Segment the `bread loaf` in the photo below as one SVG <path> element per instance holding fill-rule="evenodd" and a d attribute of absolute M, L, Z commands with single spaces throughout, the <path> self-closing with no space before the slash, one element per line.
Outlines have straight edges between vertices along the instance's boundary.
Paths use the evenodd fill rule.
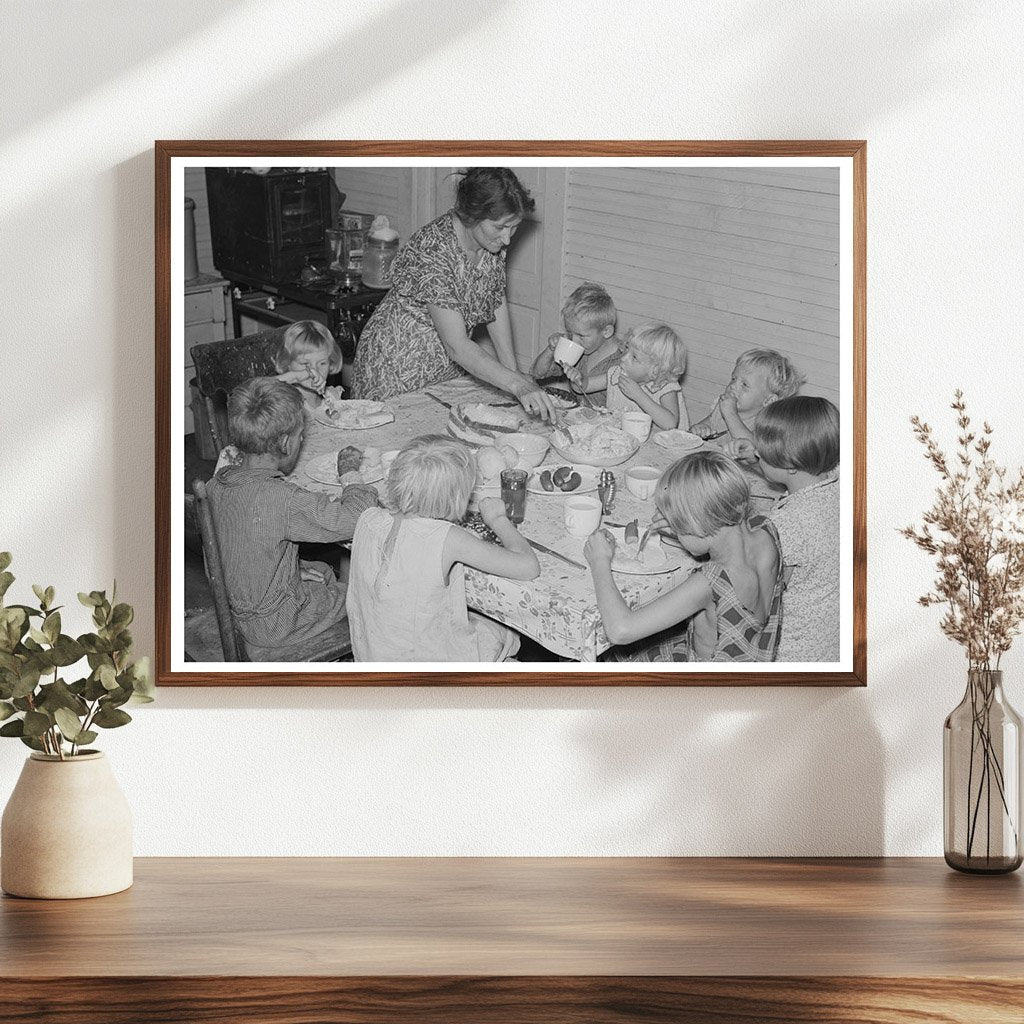
<path fill-rule="evenodd" d="M 358 448 L 353 446 L 348 446 L 338 452 L 337 459 L 337 470 L 339 478 L 346 473 L 359 470 L 363 455 L 362 451 Z"/>

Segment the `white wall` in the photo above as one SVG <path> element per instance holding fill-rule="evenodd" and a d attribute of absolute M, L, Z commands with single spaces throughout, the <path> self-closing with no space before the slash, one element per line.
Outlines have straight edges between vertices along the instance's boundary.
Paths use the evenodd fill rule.
<path fill-rule="evenodd" d="M 161 138 L 865 138 L 869 140 L 869 687 L 865 689 L 506 689 L 169 689 L 105 744 L 134 809 L 139 854 L 940 854 L 941 721 L 961 695 L 962 657 L 913 600 L 932 575 L 924 558 L 895 532 L 929 502 L 934 483 L 906 423 L 914 411 L 952 431 L 946 405 L 956 384 L 996 429 L 997 454 L 1015 463 L 1024 452 L 1020 375 L 1024 240 L 1021 188 L 1024 17 L 1015 3 L 889 2 L 624 4 L 610 0 L 572 6 L 553 0 L 351 0 L 346 4 L 183 2 L 145 6 L 15 2 L 0 4 L 5 67 L 0 83 L 0 280 L 4 302 L 0 357 L 0 547 L 14 550 L 18 595 L 32 582 L 54 582 L 64 596 L 117 581 L 140 610 L 139 647 L 153 645 L 152 140 Z M 13 740 L 0 745 L 0 802 L 6 801 L 25 751 Z M 1024 710 L 1024 640 L 1006 662 L 1011 698 Z"/>

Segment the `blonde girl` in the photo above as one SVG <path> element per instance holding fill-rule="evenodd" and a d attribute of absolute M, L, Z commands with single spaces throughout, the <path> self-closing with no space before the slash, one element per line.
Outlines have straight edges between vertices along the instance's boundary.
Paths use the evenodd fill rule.
<path fill-rule="evenodd" d="M 689 419 L 682 393 L 680 379 L 685 370 L 687 355 L 685 345 L 675 330 L 663 323 L 651 323 L 632 328 L 627 334 L 625 351 L 619 363 L 607 371 L 607 408 L 614 411 L 641 411 L 651 416 L 655 428 L 664 430 L 689 427 Z"/>
<path fill-rule="evenodd" d="M 429 435 L 409 441 L 391 465 L 387 486 L 389 503 L 395 511 L 373 508 L 360 517 L 354 536 L 347 603 L 355 660 L 378 662 L 490 662 L 510 659 L 519 648 L 519 635 L 496 622 L 467 610 L 463 570 L 468 566 L 494 575 L 523 580 L 533 579 L 541 572 L 535 553 L 507 517 L 501 500 L 487 497 L 480 502 L 480 516 L 501 542 L 500 546 L 487 542 L 458 524 L 464 518 L 476 478 L 476 458 L 466 445 L 445 436 Z"/>
<path fill-rule="evenodd" d="M 644 607 L 631 609 L 621 597 L 610 568 L 616 541 L 605 531 L 596 531 L 588 540 L 584 550 L 592 571 L 599 610 L 609 640 L 626 648 L 612 654 L 612 660 L 715 662 L 753 662 L 774 660 L 781 627 L 782 567 L 777 531 L 767 519 L 750 517 L 747 476 L 721 452 L 700 451 L 680 459 L 664 473 L 654 499 L 660 515 L 655 527 L 672 531 L 685 551 L 698 561 L 696 568 L 675 588 Z"/>
<path fill-rule="evenodd" d="M 339 371 L 342 365 L 342 353 L 335 338 L 325 326 L 314 320 L 293 322 L 284 332 L 273 358 L 278 380 L 297 386 L 303 394 L 306 406 L 318 406 L 325 392 L 327 377 Z"/>

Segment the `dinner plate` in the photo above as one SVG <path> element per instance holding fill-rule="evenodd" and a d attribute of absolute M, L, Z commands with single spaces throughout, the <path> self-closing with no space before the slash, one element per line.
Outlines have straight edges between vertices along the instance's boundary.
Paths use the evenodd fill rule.
<path fill-rule="evenodd" d="M 322 406 L 313 412 L 313 418 L 316 422 L 333 428 L 350 430 L 359 429 L 370 429 L 390 423 L 394 421 L 394 414 L 384 403 L 371 400 L 358 400 L 355 399 L 341 402 L 339 415 L 333 418 L 327 416 Z"/>
<path fill-rule="evenodd" d="M 585 465 L 562 462 L 551 462 L 539 466 L 532 470 L 527 482 L 527 489 L 528 493 L 552 497 L 593 492 L 597 490 L 599 473 L 593 468 Z M 579 487 L 571 491 L 564 491 L 556 485 L 552 491 L 545 490 L 540 483 L 540 474 L 546 470 L 553 472 L 564 466 L 568 466 L 570 470 L 580 474 L 582 481 Z"/>
<path fill-rule="evenodd" d="M 652 534 L 644 550 L 644 563 L 625 556 L 624 527 L 604 526 L 616 541 L 616 551 L 611 563 L 612 572 L 634 575 L 656 575 L 675 571 L 692 560 L 681 549 L 662 546 L 660 534 Z M 643 528 L 639 535 L 643 536 Z"/>
<path fill-rule="evenodd" d="M 304 468 L 305 473 L 312 479 L 319 482 L 338 486 L 342 486 L 337 473 L 337 460 L 338 452 L 334 451 L 313 458 Z M 364 483 L 371 484 L 381 481 L 384 477 L 383 467 L 378 466 L 377 470 L 370 474 L 360 471 Z"/>
<path fill-rule="evenodd" d="M 664 431 L 659 431 L 654 434 L 652 440 L 665 449 L 676 452 L 688 452 L 697 450 L 705 444 L 704 440 L 694 433 L 678 429 Z"/>

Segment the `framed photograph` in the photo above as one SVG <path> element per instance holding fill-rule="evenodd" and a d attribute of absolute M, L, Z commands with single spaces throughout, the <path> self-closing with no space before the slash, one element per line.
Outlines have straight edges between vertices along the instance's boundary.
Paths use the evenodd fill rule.
<path fill-rule="evenodd" d="M 155 144 L 157 665 L 159 685 L 866 685 L 865 366 L 865 143 L 860 141 L 454 142 L 160 141 Z"/>

